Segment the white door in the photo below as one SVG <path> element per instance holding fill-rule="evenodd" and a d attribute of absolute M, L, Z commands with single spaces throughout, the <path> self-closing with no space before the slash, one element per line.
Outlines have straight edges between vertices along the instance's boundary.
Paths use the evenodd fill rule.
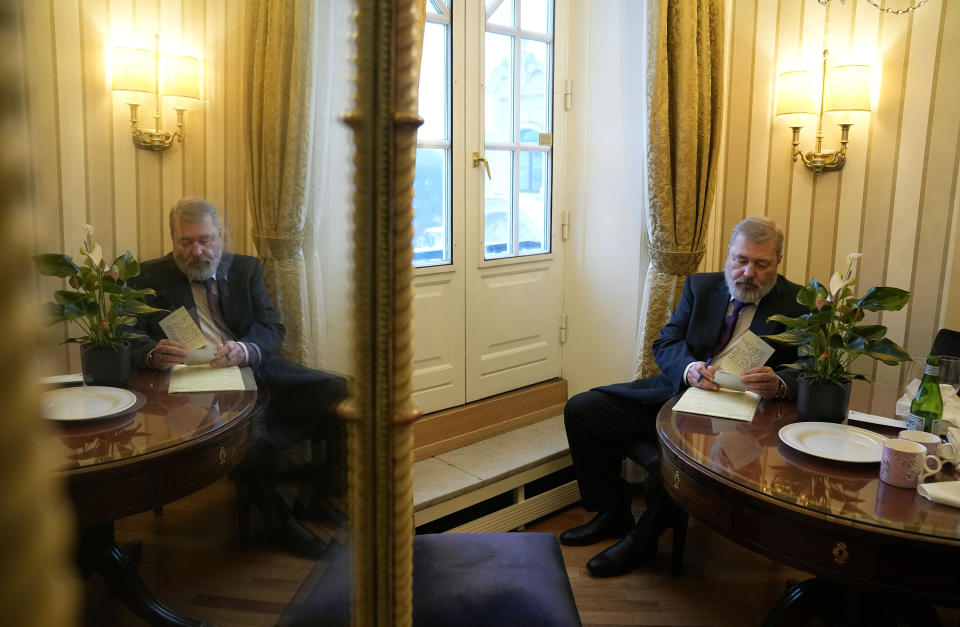
<path fill-rule="evenodd" d="M 562 299 L 562 249 L 559 200 L 551 192 L 561 164 L 555 152 L 562 113 L 557 95 L 554 2 L 537 0 L 455 0 L 451 4 L 428 0 L 421 84 L 420 111 L 425 120 L 419 138 L 415 208 L 415 352 L 414 395 L 428 413 L 559 376 Z"/>

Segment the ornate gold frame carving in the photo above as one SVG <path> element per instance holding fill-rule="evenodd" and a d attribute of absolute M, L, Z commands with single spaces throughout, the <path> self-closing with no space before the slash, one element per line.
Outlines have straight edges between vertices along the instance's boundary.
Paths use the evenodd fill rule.
<path fill-rule="evenodd" d="M 355 383 L 348 405 L 348 486 L 354 542 L 353 626 L 404 626 L 412 623 L 412 556 L 413 534 L 412 469 L 412 422 L 420 413 L 412 405 L 412 203 L 417 129 L 423 121 L 417 114 L 419 73 L 418 1 L 414 0 L 357 0 L 356 107 L 345 118 L 355 132 L 354 183 Z"/>

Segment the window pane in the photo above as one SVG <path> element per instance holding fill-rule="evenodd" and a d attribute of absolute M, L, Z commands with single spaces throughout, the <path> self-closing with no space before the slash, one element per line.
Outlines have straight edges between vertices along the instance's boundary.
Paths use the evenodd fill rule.
<path fill-rule="evenodd" d="M 424 123 L 418 131 L 418 141 L 448 139 L 449 119 L 449 95 L 448 80 L 449 70 L 446 41 L 447 37 L 447 25 L 428 22 L 425 25 L 419 96 L 419 114 L 424 118 Z"/>
<path fill-rule="evenodd" d="M 520 121 L 521 132 L 528 130 L 545 133 L 550 132 L 549 118 L 549 103 L 548 58 L 549 47 L 547 43 L 531 40 L 521 39 L 520 95 Z"/>
<path fill-rule="evenodd" d="M 551 4 L 550 0 L 521 0 L 520 9 L 521 29 L 539 33 L 550 34 L 550 20 Z"/>
<path fill-rule="evenodd" d="M 448 205 L 449 197 L 447 184 L 449 167 L 448 150 L 418 148 L 417 155 L 413 202 L 414 212 L 414 265 L 420 266 L 450 263 L 450 237 Z"/>
<path fill-rule="evenodd" d="M 550 230 L 549 211 L 550 204 L 546 153 L 539 151 L 520 151 L 519 229 L 518 236 L 518 254 L 534 254 L 550 252 L 550 239 L 548 235 Z"/>
<path fill-rule="evenodd" d="M 513 196 L 513 151 L 487 150 L 485 155 L 490 165 L 492 180 L 485 180 L 484 193 L 484 256 L 487 259 L 514 254 L 514 233 L 512 204 Z"/>
<path fill-rule="evenodd" d="M 512 140 L 513 99 L 513 37 L 490 33 L 485 34 L 485 142 L 507 142 Z"/>
<path fill-rule="evenodd" d="M 510 27 L 514 26 L 514 4 L 513 0 L 487 0 L 486 7 L 488 17 L 487 23 Z M 499 3 L 499 4 L 491 15 L 490 9 Z"/>

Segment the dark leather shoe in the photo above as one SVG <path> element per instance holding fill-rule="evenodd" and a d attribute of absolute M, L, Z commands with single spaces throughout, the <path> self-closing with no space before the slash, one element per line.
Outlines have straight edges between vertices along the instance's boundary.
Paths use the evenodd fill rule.
<path fill-rule="evenodd" d="M 606 539 L 621 537 L 634 527 L 634 520 L 628 510 L 622 510 L 616 513 L 601 512 L 596 515 L 586 524 L 571 528 L 560 535 L 559 540 L 561 544 L 571 546 L 584 546 L 596 543 Z"/>
<path fill-rule="evenodd" d="M 633 533 L 628 533 L 623 539 L 603 551 L 594 557 L 588 562 L 586 567 L 589 574 L 594 577 L 610 577 L 629 573 L 656 556 L 657 550 L 657 538 L 649 539 L 637 539 Z"/>
<path fill-rule="evenodd" d="M 291 516 L 282 523 L 272 532 L 276 535 L 274 539 L 283 547 L 294 554 L 313 559 L 319 559 L 327 549 L 327 544 Z"/>

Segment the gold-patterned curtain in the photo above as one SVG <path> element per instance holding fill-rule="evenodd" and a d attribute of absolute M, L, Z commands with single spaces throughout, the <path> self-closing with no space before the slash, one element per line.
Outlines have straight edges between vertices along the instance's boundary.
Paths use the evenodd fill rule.
<path fill-rule="evenodd" d="M 649 132 L 647 149 L 648 221 L 650 259 L 644 289 L 635 378 L 651 376 L 659 372 L 652 355 L 651 345 L 678 302 L 686 275 L 696 270 L 705 252 L 704 246 L 709 214 L 715 196 L 722 116 L 724 0 L 659 0 L 648 5 L 648 96 Z"/>
<path fill-rule="evenodd" d="M 264 277 L 275 306 L 283 316 L 288 333 L 281 354 L 297 363 L 309 363 L 311 355 L 306 333 L 309 326 L 303 248 L 305 215 L 304 206 L 305 184 L 309 158 L 308 148 L 312 60 L 313 4 L 310 0 L 250 0 L 247 4 L 244 97 L 245 109 L 245 137 L 249 169 L 248 196 L 253 224 L 253 239 L 264 266 Z"/>

